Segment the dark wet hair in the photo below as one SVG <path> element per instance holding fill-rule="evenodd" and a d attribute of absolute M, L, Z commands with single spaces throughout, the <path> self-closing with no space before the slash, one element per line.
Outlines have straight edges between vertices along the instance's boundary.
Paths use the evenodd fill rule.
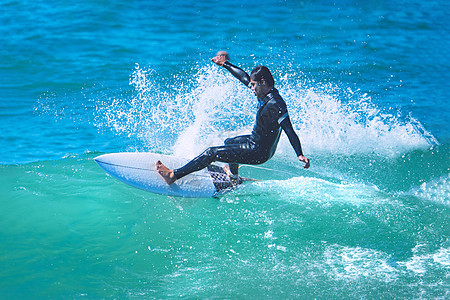
<path fill-rule="evenodd" d="M 250 78 L 251 78 L 251 80 L 259 82 L 263 77 L 265 81 L 268 86 L 274 86 L 274 80 L 272 75 L 270 71 L 267 67 L 263 66 L 257 66 L 252 70 Z"/>

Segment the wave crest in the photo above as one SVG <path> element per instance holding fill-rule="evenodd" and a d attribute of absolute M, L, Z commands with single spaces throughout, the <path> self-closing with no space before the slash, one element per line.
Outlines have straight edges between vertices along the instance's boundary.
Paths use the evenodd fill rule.
<path fill-rule="evenodd" d="M 238 134 L 249 133 L 254 122 L 256 107 L 254 95 L 235 78 L 222 69 L 212 65 L 174 75 L 170 78 L 163 78 L 150 68 L 143 68 L 137 65 L 130 78 L 131 94 L 100 102 L 97 106 L 97 125 L 109 128 L 117 133 L 136 138 L 145 150 L 175 153 L 181 156 L 190 157 L 199 153 L 206 147 L 215 144 L 221 144 L 224 138 Z M 304 74 L 292 73 L 286 75 L 279 72 L 275 76 L 280 93 L 287 103 L 293 124 L 299 135 L 306 153 L 327 152 L 351 155 L 358 153 L 374 153 L 382 155 L 399 155 L 410 150 L 429 147 L 438 144 L 433 135 L 425 130 L 422 124 L 410 115 L 402 116 L 400 110 L 395 113 L 381 109 L 375 105 L 367 94 L 349 89 L 341 89 L 331 84 L 320 85 L 308 80 Z"/>

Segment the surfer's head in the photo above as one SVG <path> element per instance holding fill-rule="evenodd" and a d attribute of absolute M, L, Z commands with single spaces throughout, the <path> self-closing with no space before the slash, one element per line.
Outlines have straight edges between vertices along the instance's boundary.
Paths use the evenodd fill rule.
<path fill-rule="evenodd" d="M 251 84 L 251 88 L 252 90 L 258 98 L 262 98 L 266 96 L 272 89 L 274 86 L 274 80 L 272 75 L 270 71 L 267 67 L 263 66 L 256 66 L 252 71 L 250 76 Z"/>

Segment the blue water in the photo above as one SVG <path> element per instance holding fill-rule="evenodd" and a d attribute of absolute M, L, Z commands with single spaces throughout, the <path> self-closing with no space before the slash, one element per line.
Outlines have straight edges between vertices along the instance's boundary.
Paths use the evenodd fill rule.
<path fill-rule="evenodd" d="M 3 1 L 0 7 L 0 194 L 0 299 L 57 298 L 298 298 L 302 299 L 449 298 L 450 283 L 450 141 L 448 96 L 450 77 L 450 5 L 448 1 L 266 1 L 250 2 L 172 1 L 167 3 L 148 1 Z M 149 151 L 191 157 L 231 136 L 251 131 L 257 102 L 249 90 L 209 60 L 219 50 L 228 50 L 233 63 L 248 71 L 260 63 L 272 69 L 277 86 L 288 105 L 293 124 L 302 141 L 304 152 L 313 161 L 310 170 L 303 170 L 284 135 L 273 159 L 259 167 L 242 166 L 242 175 L 261 179 L 216 199 L 182 199 L 150 194 L 125 185 L 106 175 L 92 159 L 101 153 L 129 151 Z"/>

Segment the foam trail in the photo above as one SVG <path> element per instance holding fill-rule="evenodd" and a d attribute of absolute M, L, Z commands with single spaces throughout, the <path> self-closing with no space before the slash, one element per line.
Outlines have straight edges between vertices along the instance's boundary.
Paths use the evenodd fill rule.
<path fill-rule="evenodd" d="M 422 183 L 419 187 L 414 188 L 408 193 L 420 198 L 442 204 L 447 206 L 450 205 L 450 173 L 439 178 L 431 180 L 432 181 Z"/>

